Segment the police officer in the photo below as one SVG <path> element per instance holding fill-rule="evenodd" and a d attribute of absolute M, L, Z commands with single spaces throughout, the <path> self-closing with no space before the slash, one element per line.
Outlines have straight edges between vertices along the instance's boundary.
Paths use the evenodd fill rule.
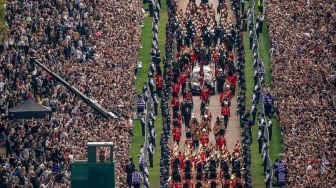
<path fill-rule="evenodd" d="M 154 108 L 154 112 L 156 117 L 158 114 L 158 106 L 159 100 L 158 102 L 159 98 L 156 92 L 155 92 L 153 96 L 153 100 L 154 104 L 153 102 Z"/>
<path fill-rule="evenodd" d="M 152 142 L 150 142 L 148 146 L 148 154 L 150 166 L 150 168 L 153 168 L 153 162 L 154 150 L 155 148 Z"/>
<path fill-rule="evenodd" d="M 132 181 L 134 188 L 140 188 L 141 180 L 141 176 L 140 172 L 135 170 L 132 175 Z"/>
<path fill-rule="evenodd" d="M 155 129 L 153 126 L 150 130 L 150 141 L 153 145 L 154 147 L 155 145 L 155 140 L 156 136 L 155 133 Z"/>
<path fill-rule="evenodd" d="M 135 170 L 135 166 L 133 162 L 133 160 L 134 159 L 130 158 L 127 165 L 126 166 L 127 180 L 127 184 L 129 188 L 131 188 L 132 184 L 132 175 Z"/>
<path fill-rule="evenodd" d="M 148 0 L 148 4 L 150 15 L 150 17 L 153 17 L 154 11 L 154 4 L 153 0 Z"/>
<path fill-rule="evenodd" d="M 141 124 L 142 136 L 145 136 L 145 131 L 146 119 L 145 114 L 142 114 L 141 117 Z"/>
<path fill-rule="evenodd" d="M 264 138 L 263 133 L 261 129 L 259 129 L 258 132 L 257 141 L 258 139 L 258 150 L 260 154 L 262 151 L 263 142 Z"/>
<path fill-rule="evenodd" d="M 268 170 L 266 171 L 265 182 L 266 188 L 270 188 L 271 178 L 270 170 Z"/>

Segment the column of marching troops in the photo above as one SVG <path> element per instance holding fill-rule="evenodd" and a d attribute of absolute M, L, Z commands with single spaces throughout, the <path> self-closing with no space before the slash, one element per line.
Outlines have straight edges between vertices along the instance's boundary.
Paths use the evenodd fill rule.
<path fill-rule="evenodd" d="M 238 141 L 236 147 L 232 153 L 229 153 L 226 148 L 226 141 L 224 137 L 230 114 L 230 103 L 235 90 L 235 81 L 239 75 L 240 96 L 238 98 L 239 105 L 238 114 L 241 115 L 241 124 L 243 128 L 243 141 L 247 140 L 251 140 L 251 121 L 243 106 L 245 99 L 240 97 L 245 95 L 245 80 L 244 75 L 242 38 L 237 31 L 240 31 L 239 8 L 239 3 L 234 1 L 232 5 L 237 18 L 237 23 L 232 25 L 230 32 L 226 33 L 223 28 L 216 28 L 218 32 L 213 36 L 209 35 L 209 31 L 205 28 L 202 32 L 205 47 L 192 50 L 192 53 L 187 53 L 188 45 L 185 45 L 186 39 L 179 43 L 178 38 L 182 36 L 179 27 L 179 21 L 177 17 L 177 6 L 175 1 L 168 1 L 168 23 L 166 29 L 166 59 L 163 74 L 156 74 L 156 85 L 158 92 L 162 95 L 161 108 L 163 119 L 163 132 L 160 143 L 161 147 L 161 154 L 160 167 L 161 177 L 160 182 L 162 187 L 251 187 L 251 182 L 249 169 L 250 163 L 250 157 L 249 144 L 243 143 L 243 148 Z M 217 117 L 214 129 L 211 128 L 211 122 L 212 116 L 207 106 L 209 104 L 210 92 L 202 78 L 203 65 L 209 63 L 205 61 L 216 63 L 217 90 L 221 94 L 220 101 L 222 108 L 220 117 Z M 201 106 L 201 121 L 199 122 L 192 113 L 193 105 L 193 101 L 192 94 L 189 88 L 188 80 L 190 77 L 190 71 L 195 64 L 199 64 L 200 68 L 200 83 L 203 83 L 199 94 L 202 101 Z M 207 37 L 211 40 L 212 37 L 226 44 L 223 51 L 215 49 L 209 54 L 211 42 L 206 41 Z M 180 143 L 182 132 L 182 120 L 186 128 L 186 139 L 184 143 Z M 234 67 L 233 47 L 238 52 L 237 56 L 238 70 Z M 209 134 L 212 130 L 216 137 L 215 146 L 209 141 Z M 201 7 L 207 11 L 211 9 L 206 1 L 201 3 Z M 190 33 L 183 37 L 193 39 L 194 30 L 189 27 Z M 224 3 L 220 1 L 218 11 L 227 8 Z M 170 141 L 171 132 L 174 143 L 174 148 L 170 148 L 171 140 Z M 179 146 L 184 145 L 185 152 L 179 152 Z M 192 0 L 188 6 L 190 8 L 196 7 Z M 183 97 L 182 101 L 180 105 L 180 93 Z M 177 56 L 173 55 L 177 49 Z M 175 40 L 177 45 L 175 50 Z"/>

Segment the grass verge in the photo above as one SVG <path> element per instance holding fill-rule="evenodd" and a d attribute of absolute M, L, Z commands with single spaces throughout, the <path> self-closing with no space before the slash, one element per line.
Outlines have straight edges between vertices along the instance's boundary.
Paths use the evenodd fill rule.
<path fill-rule="evenodd" d="M 142 87 L 147 80 L 148 73 L 151 60 L 150 54 L 152 41 L 152 26 L 153 18 L 148 16 L 144 18 L 145 27 L 141 30 L 141 37 L 142 49 L 140 49 L 140 61 L 142 61 L 142 70 L 140 70 L 136 81 L 135 86 L 138 91 L 142 91 Z M 161 155 L 160 141 L 160 137 L 162 133 L 162 117 L 160 111 L 157 117 L 156 116 L 155 126 L 157 138 L 156 139 L 156 147 L 154 157 L 154 167 L 149 169 L 150 175 L 149 180 L 152 187 L 160 187 L 160 168 L 159 164 Z M 135 120 L 134 123 L 133 133 L 134 135 L 132 142 L 131 149 L 130 153 L 134 160 L 136 167 L 138 167 L 138 155 L 140 150 L 140 146 L 144 143 L 144 138 L 142 137 L 141 130 L 140 120 Z M 165 58 L 165 38 L 166 40 L 165 31 L 165 27 L 168 20 L 166 4 L 162 3 L 162 5 L 160 13 L 160 17 L 158 33 L 159 41 L 159 48 L 161 52 L 161 59 Z"/>
<path fill-rule="evenodd" d="M 251 156 L 252 164 L 251 168 L 252 180 L 252 187 L 264 187 L 264 179 L 262 163 L 262 158 L 258 151 L 258 144 L 257 137 L 258 129 L 255 125 L 252 132 L 253 142 L 251 146 Z M 249 47 L 249 37 L 248 32 L 244 32 L 243 35 L 244 44 L 245 52 L 245 73 L 247 90 L 246 91 L 246 108 L 249 110 L 251 107 L 251 100 L 253 93 L 254 81 L 253 76 L 254 72 L 253 63 L 253 56 L 252 51 Z M 259 36 L 259 57 L 263 60 L 265 68 L 265 79 L 267 87 L 273 87 L 272 83 L 271 70 L 271 66 L 269 50 L 270 48 L 269 38 L 267 30 L 266 23 L 263 23 L 263 32 Z M 272 139 L 270 142 L 269 152 L 272 163 L 276 158 L 279 158 L 279 155 L 282 151 L 281 132 L 279 124 L 276 119 L 272 119 L 273 123 L 273 130 Z M 255 13 L 259 12 L 256 5 L 255 7 Z M 245 4 L 245 10 L 249 9 L 248 8 L 248 4 Z"/>

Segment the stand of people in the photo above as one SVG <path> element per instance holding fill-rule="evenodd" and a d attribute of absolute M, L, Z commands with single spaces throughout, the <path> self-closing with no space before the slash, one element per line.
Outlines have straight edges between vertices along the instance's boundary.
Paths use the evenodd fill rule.
<path fill-rule="evenodd" d="M 140 27 L 142 3 L 138 0 L 132 1 L 85 1 L 7 1 L 7 12 L 6 19 L 9 29 L 8 35 L 4 36 L 3 45 L 4 51 L 1 55 L 0 64 L 0 80 L 1 140 L 6 148 L 6 156 L 2 156 L 0 160 L 0 187 L 15 187 L 19 186 L 36 187 L 70 187 L 70 165 L 72 160 L 87 159 L 86 142 L 111 141 L 115 143 L 114 150 L 117 188 L 126 185 L 125 160 L 129 155 L 130 143 L 132 131 L 132 123 L 131 119 L 135 117 L 134 98 L 135 94 L 134 83 L 135 78 L 134 74 L 140 45 Z M 110 111 L 115 110 L 125 117 L 118 120 L 104 119 L 73 94 L 68 91 L 48 74 L 30 62 L 30 56 L 34 56 L 50 69 L 86 95 Z M 12 120 L 7 116 L 8 110 L 28 98 L 32 98 L 40 104 L 51 107 L 53 113 L 49 119 Z M 99 158 L 107 161 L 108 152 L 100 152 Z"/>
<path fill-rule="evenodd" d="M 336 175 L 335 164 L 336 154 L 335 145 L 336 107 L 335 78 L 336 68 L 335 57 L 336 41 L 335 34 L 336 6 L 335 2 L 331 0 L 319 1 L 281 1 L 271 0 L 267 1 L 266 12 L 266 18 L 268 25 L 269 34 L 273 44 L 272 67 L 272 74 L 274 81 L 274 89 L 271 94 L 277 102 L 277 108 L 279 112 L 279 118 L 282 129 L 282 133 L 284 146 L 284 152 L 282 158 L 287 167 L 287 187 L 332 187 L 336 185 Z"/>

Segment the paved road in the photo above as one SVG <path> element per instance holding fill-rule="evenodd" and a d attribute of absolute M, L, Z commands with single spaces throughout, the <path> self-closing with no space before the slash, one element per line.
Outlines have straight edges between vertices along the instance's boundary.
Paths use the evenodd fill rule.
<path fill-rule="evenodd" d="M 240 135 L 241 131 L 239 125 L 239 117 L 235 115 L 235 113 L 237 109 L 237 102 L 236 97 L 234 97 L 231 102 L 231 116 L 229 120 L 229 124 L 228 129 L 226 132 L 225 137 L 227 141 L 227 147 L 229 152 L 232 152 L 235 147 L 237 140 L 240 140 Z M 216 117 L 220 115 L 220 109 L 221 109 L 219 101 L 219 94 L 216 93 L 216 95 L 212 96 L 211 95 L 209 109 L 211 112 L 213 117 L 212 124 L 213 127 Z M 193 111 L 198 118 L 199 118 L 200 112 L 200 105 L 201 99 L 200 101 L 199 96 L 194 96 L 194 106 Z M 185 10 L 188 2 L 190 2 L 187 0 L 178 0 L 178 3 L 179 9 Z M 230 20 L 234 20 L 233 13 L 232 9 L 230 4 L 227 4 L 229 9 L 229 11 L 228 16 L 232 19 Z M 218 4 L 218 0 L 209 0 L 211 1 L 209 2 L 213 4 L 213 7 L 216 11 Z M 181 142 L 179 143 L 184 143 L 185 139 L 185 129 L 183 125 L 182 130 L 182 135 Z M 210 137 L 210 141 L 214 144 L 215 143 L 215 139 L 213 134 L 211 133 Z M 184 151 L 184 144 L 180 144 L 180 151 Z M 200 0 L 196 0 L 196 3 L 198 4 L 202 1 Z M 219 17 L 219 14 L 217 14 L 216 18 L 218 21 Z"/>

